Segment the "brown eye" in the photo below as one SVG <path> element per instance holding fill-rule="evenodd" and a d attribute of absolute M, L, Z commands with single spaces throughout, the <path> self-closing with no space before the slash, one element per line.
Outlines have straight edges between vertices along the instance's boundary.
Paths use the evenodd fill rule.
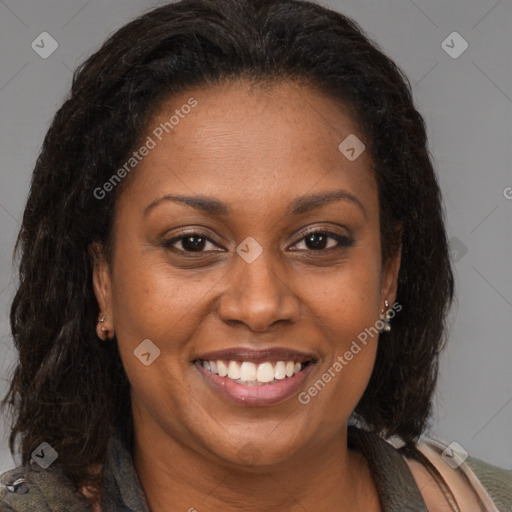
<path fill-rule="evenodd" d="M 327 246 L 329 238 L 325 233 L 314 233 L 309 235 L 304 238 L 307 248 L 313 250 L 318 250 L 325 249 Z"/>
<path fill-rule="evenodd" d="M 291 250 L 299 250 L 320 251 L 334 249 L 340 249 L 346 247 L 350 247 L 354 244 L 353 240 L 346 236 L 341 235 L 337 233 L 325 231 L 317 231 L 315 232 L 310 232 L 298 242 L 292 246 Z M 304 247 L 298 247 L 302 245 Z"/>
<path fill-rule="evenodd" d="M 192 236 L 186 237 L 181 239 L 182 248 L 187 251 L 192 251 L 194 252 L 203 250 L 206 244 L 206 239 L 200 236 Z"/>
<path fill-rule="evenodd" d="M 178 236 L 164 242 L 162 245 L 166 248 L 172 249 L 178 252 L 194 252 L 198 253 L 202 252 L 223 250 L 211 240 L 207 237 L 199 233 L 192 233 Z"/>

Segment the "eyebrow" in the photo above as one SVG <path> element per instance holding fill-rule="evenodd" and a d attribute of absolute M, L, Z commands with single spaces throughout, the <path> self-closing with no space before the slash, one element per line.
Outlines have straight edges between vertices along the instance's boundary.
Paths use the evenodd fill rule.
<path fill-rule="evenodd" d="M 144 215 L 146 215 L 153 209 L 162 203 L 168 201 L 182 203 L 201 211 L 214 215 L 226 215 L 231 212 L 231 208 L 225 204 L 215 199 L 204 196 L 196 195 L 198 196 L 186 196 L 180 195 L 174 196 L 170 195 L 166 195 L 154 201 L 145 208 Z"/>
<path fill-rule="evenodd" d="M 358 206 L 366 218 L 368 216 L 365 208 L 361 201 L 356 196 L 345 190 L 336 190 L 338 191 L 333 191 L 303 196 L 294 200 L 291 205 L 289 212 L 295 215 L 301 214 L 320 207 L 332 202 L 341 200 L 348 201 Z"/>
<path fill-rule="evenodd" d="M 366 218 L 367 215 L 366 210 L 361 202 L 356 196 L 345 190 L 332 191 L 302 196 L 292 201 L 288 209 L 288 213 L 294 215 L 302 214 L 325 205 L 332 202 L 342 200 L 348 201 L 358 206 Z M 227 215 L 233 211 L 229 206 L 219 200 L 204 196 L 198 195 L 194 196 L 174 195 L 166 195 L 150 203 L 144 210 L 144 215 L 146 215 L 153 209 L 162 203 L 170 201 L 184 204 L 201 211 L 214 215 Z"/>

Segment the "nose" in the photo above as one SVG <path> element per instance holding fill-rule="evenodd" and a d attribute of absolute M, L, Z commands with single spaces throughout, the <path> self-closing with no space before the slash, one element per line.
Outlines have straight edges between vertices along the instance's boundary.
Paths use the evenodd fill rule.
<path fill-rule="evenodd" d="M 252 263 L 248 263 L 241 258 L 237 260 L 233 269 L 226 277 L 229 281 L 228 287 L 219 299 L 218 308 L 218 314 L 223 321 L 231 325 L 243 324 L 255 332 L 262 332 L 279 323 L 296 323 L 299 317 L 301 302 L 292 289 L 291 283 L 287 282 L 286 276 L 278 270 L 277 265 L 272 268 L 271 263 L 264 253 Z"/>

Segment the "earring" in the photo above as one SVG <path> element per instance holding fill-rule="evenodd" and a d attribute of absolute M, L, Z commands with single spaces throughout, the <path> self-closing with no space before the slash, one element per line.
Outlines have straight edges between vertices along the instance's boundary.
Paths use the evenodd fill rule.
<path fill-rule="evenodd" d="M 105 321 L 106 317 L 105 313 L 99 320 L 97 325 L 96 330 L 98 337 L 104 341 L 107 341 L 109 338 L 109 329 L 104 326 Z"/>
<path fill-rule="evenodd" d="M 383 320 L 384 324 L 382 331 L 389 332 L 391 329 L 390 323 L 391 317 L 389 313 L 389 303 L 386 298 L 384 302 L 385 308 L 386 309 L 381 309 L 381 319 Z"/>

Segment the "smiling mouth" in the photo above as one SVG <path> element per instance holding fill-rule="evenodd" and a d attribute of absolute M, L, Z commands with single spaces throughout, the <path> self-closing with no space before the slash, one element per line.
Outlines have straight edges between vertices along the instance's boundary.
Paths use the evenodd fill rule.
<path fill-rule="evenodd" d="M 302 372 L 310 365 L 316 363 L 315 359 L 302 362 L 292 361 L 294 360 L 270 362 L 272 361 L 265 361 L 258 364 L 250 361 L 220 360 L 207 360 L 199 359 L 193 362 L 212 374 L 229 379 L 238 384 L 249 386 L 255 386 L 272 385 L 291 378 Z"/>

